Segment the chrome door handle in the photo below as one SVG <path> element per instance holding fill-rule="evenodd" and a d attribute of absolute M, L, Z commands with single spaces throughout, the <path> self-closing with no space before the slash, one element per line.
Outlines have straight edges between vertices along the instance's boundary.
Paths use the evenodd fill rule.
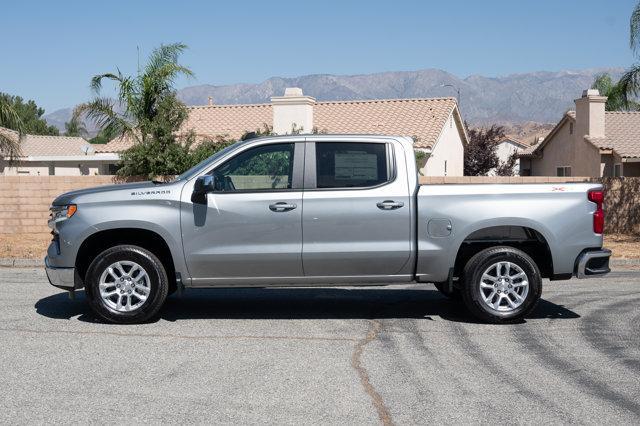
<path fill-rule="evenodd" d="M 392 200 L 386 200 L 381 202 L 377 203 L 377 207 L 380 209 L 385 210 L 391 210 L 400 208 L 404 206 L 404 202 L 396 202 Z"/>
<path fill-rule="evenodd" d="M 293 203 L 279 202 L 272 204 L 269 205 L 269 209 L 272 211 L 277 212 L 284 212 L 292 210 L 298 207 L 297 206 L 297 205 Z"/>

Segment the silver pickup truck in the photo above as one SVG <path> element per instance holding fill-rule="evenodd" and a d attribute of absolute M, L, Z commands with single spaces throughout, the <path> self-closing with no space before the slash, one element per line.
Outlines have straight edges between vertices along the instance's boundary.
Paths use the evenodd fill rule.
<path fill-rule="evenodd" d="M 411 138 L 376 136 L 299 135 L 250 139 L 225 148 L 169 183 L 149 182 L 104 186 L 65 193 L 54 200 L 49 223 L 53 236 L 45 261 L 50 284 L 71 291 L 84 287 L 91 308 L 104 320 L 120 323 L 143 322 L 158 313 L 169 293 L 186 288 L 297 286 L 389 285 L 396 283 L 432 283 L 448 297 L 461 299 L 477 318 L 491 322 L 515 321 L 533 310 L 542 293 L 542 278 L 557 280 L 609 273 L 610 250 L 603 249 L 603 188 L 597 184 L 551 184 L 419 185 Z"/>

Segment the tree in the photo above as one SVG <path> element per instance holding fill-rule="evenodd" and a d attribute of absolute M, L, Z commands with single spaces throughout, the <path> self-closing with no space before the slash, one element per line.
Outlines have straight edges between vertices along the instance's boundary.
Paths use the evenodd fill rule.
<path fill-rule="evenodd" d="M 426 152 L 419 150 L 414 150 L 416 165 L 416 169 L 417 167 L 418 174 L 423 175 L 422 170 L 425 166 L 428 159 L 430 155 Z"/>
<path fill-rule="evenodd" d="M 190 167 L 191 167 L 203 161 L 217 152 L 236 142 L 223 136 L 219 136 L 213 140 L 206 140 L 201 143 L 190 152 Z"/>
<path fill-rule="evenodd" d="M 19 137 L 15 138 L 12 135 L 0 130 L 0 154 L 4 157 L 9 157 L 9 162 L 12 164 L 16 157 L 19 157 L 21 152 L 20 145 L 20 140 L 24 133 L 24 126 L 20 117 L 11 104 L 7 102 L 5 98 L 0 97 L 0 126 L 2 126 L 17 131 Z"/>
<path fill-rule="evenodd" d="M 133 173 L 151 176 L 152 173 L 163 174 L 175 174 L 187 159 L 178 157 L 190 143 L 176 134 L 189 113 L 185 105 L 178 100 L 174 88 L 175 79 L 181 76 L 193 77 L 192 71 L 178 63 L 179 55 L 188 47 L 184 44 L 176 43 L 154 49 L 141 73 L 135 77 L 124 76 L 118 69 L 117 73 L 106 73 L 94 76 L 91 81 L 91 86 L 95 93 L 95 98 L 90 102 L 77 106 L 74 112 L 75 118 L 84 115 L 89 119 L 93 120 L 104 134 L 127 137 L 136 141 L 129 156 L 126 151 L 122 157 L 122 166 L 119 172 L 122 176 Z M 100 96 L 103 80 L 111 81 L 116 84 L 118 94 L 116 100 Z M 158 159 L 167 159 L 167 167 L 163 169 Z M 142 161 L 141 155 L 151 156 Z M 140 164 L 129 164 L 136 160 Z"/>
<path fill-rule="evenodd" d="M 514 176 L 515 169 L 518 159 L 518 152 L 514 150 L 509 156 L 506 161 L 500 164 L 495 170 L 495 174 L 498 176 Z"/>
<path fill-rule="evenodd" d="M 188 113 L 186 108 L 174 95 L 163 98 L 157 105 L 157 112 L 152 121 L 146 123 L 144 129 L 137 129 L 142 136 L 148 132 L 146 137 L 121 154 L 121 167 L 118 171 L 119 176 L 135 176 L 142 175 L 152 179 L 156 176 L 178 175 L 190 167 L 190 157 L 189 153 L 194 140 L 194 135 L 188 134 L 177 138 L 176 133 L 186 118 Z M 132 137 L 128 133 L 123 136 Z"/>
<path fill-rule="evenodd" d="M 22 123 L 22 130 L 24 133 L 38 135 L 59 135 L 59 130 L 54 126 L 50 126 L 42 117 L 45 112 L 43 108 L 38 107 L 36 103 L 32 100 L 26 102 L 19 96 L 14 96 L 4 93 L 0 93 L 0 103 L 10 106 L 15 113 L 20 119 Z M 14 130 L 18 130 L 12 124 L 7 124 L 3 126 Z"/>
<path fill-rule="evenodd" d="M 595 80 L 591 87 L 598 90 L 600 94 L 607 97 L 605 108 L 608 111 L 636 111 L 640 110 L 640 104 L 632 100 L 628 99 L 625 95 L 625 90 L 621 82 L 614 83 L 610 75 L 606 73 L 603 73 L 596 76 Z"/>
<path fill-rule="evenodd" d="M 79 117 L 74 115 L 70 120 L 70 121 L 65 123 L 65 131 L 64 136 L 70 136 L 81 137 L 85 138 L 88 136 L 88 132 L 84 124 Z"/>
<path fill-rule="evenodd" d="M 468 129 L 469 142 L 465 148 L 464 153 L 464 175 L 473 176 L 487 175 L 489 171 L 499 166 L 499 160 L 496 153 L 496 145 L 505 135 L 503 126 L 492 125 L 490 128 Z"/>
<path fill-rule="evenodd" d="M 640 92 L 640 64 L 638 63 L 632 65 L 623 75 L 618 83 L 621 87 L 623 99 L 627 103 L 631 102 L 633 97 L 637 96 Z M 630 47 L 636 56 L 640 59 L 640 0 L 636 5 L 630 17 L 630 37 L 629 39 Z"/>
<path fill-rule="evenodd" d="M 158 139 L 149 138 L 145 142 L 136 144 L 121 154 L 121 167 L 117 170 L 117 175 L 122 177 L 133 176 L 142 176 L 151 180 L 161 176 L 167 176 L 178 175 L 192 166 L 191 159 L 189 151 L 191 144 L 187 142 L 183 144 L 175 143 L 168 144 Z"/>
<path fill-rule="evenodd" d="M 111 131 L 111 132 L 107 129 L 103 129 L 98 132 L 99 133 L 88 141 L 92 144 L 105 144 L 112 140 L 113 138 L 117 136 L 117 134 L 116 134 Z"/>
<path fill-rule="evenodd" d="M 153 50 L 141 74 L 135 77 L 124 76 L 118 69 L 117 73 L 106 73 L 94 76 L 90 84 L 96 95 L 92 101 L 77 106 L 74 112 L 75 117 L 85 113 L 87 118 L 95 121 L 99 128 L 113 133 L 131 137 L 142 143 L 149 138 L 158 136 L 158 121 L 162 121 L 166 124 L 175 124 L 175 111 L 167 107 L 185 108 L 183 104 L 177 100 L 175 91 L 173 87 L 175 79 L 182 75 L 193 76 L 192 70 L 178 64 L 179 55 L 188 47 L 183 44 L 176 43 L 168 45 L 162 45 L 158 48 Z M 122 112 L 116 111 L 114 100 L 100 96 L 103 80 L 110 80 L 116 84 L 118 93 L 117 98 L 118 105 L 122 108 Z M 169 114 L 164 118 L 162 114 Z"/>

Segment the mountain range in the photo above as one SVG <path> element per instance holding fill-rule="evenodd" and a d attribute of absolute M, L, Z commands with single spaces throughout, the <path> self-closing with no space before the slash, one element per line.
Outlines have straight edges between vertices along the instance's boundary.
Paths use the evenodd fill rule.
<path fill-rule="evenodd" d="M 411 98 L 456 96 L 459 88 L 462 116 L 472 125 L 504 124 L 509 125 L 531 122 L 546 123 L 557 122 L 563 113 L 574 106 L 573 100 L 581 95 L 582 91 L 590 87 L 597 74 L 607 72 L 617 79 L 624 70 L 620 68 L 603 68 L 599 69 L 569 70 L 553 72 L 543 71 L 515 74 L 499 77 L 489 77 L 478 75 L 461 78 L 442 70 L 432 69 L 353 75 L 316 74 L 290 78 L 273 77 L 256 84 L 236 84 L 219 86 L 206 84 L 186 87 L 178 91 L 179 98 L 188 105 L 206 105 L 210 96 L 216 104 L 268 103 L 271 96 L 282 96 L 286 87 L 300 87 L 306 95 L 314 96 L 318 101 L 339 100 Z M 43 116 L 49 123 L 63 130 L 65 122 L 69 120 L 73 107 L 69 107 Z M 95 131 L 89 123 L 88 130 Z"/>

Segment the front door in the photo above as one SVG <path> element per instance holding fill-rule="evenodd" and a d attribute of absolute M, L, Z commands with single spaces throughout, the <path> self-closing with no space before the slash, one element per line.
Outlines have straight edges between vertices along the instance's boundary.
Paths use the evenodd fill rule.
<path fill-rule="evenodd" d="M 366 277 L 377 278 L 405 273 L 411 256 L 411 205 L 402 150 L 398 149 L 398 166 L 394 160 L 393 145 L 388 142 L 327 142 L 319 140 L 306 145 L 305 182 L 303 221 L 303 266 L 306 277 Z"/>
<path fill-rule="evenodd" d="M 304 151 L 304 143 L 270 143 L 250 147 L 208 172 L 215 177 L 216 190 L 204 199 L 192 201 L 192 185 L 186 185 L 183 191 L 181 217 L 185 258 L 194 286 L 223 285 L 260 285 L 266 283 L 278 283 L 279 279 L 303 276 L 301 255 L 302 249 L 302 166 Z"/>

